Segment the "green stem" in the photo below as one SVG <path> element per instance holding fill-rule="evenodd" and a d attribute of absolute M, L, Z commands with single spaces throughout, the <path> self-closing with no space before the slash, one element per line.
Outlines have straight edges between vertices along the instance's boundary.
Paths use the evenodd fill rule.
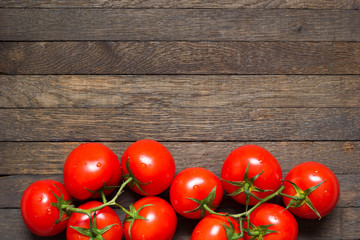
<path fill-rule="evenodd" d="M 112 204 L 108 204 L 111 205 L 115 205 L 116 203 L 116 201 L 122 192 L 123 190 L 126 186 L 126 185 L 132 181 L 133 181 L 133 178 L 131 177 L 129 177 L 120 187 L 118 191 L 114 197 L 108 202 Z"/>
<path fill-rule="evenodd" d="M 295 200 L 299 200 L 299 198 L 295 196 L 287 195 L 289 194 L 280 193 L 281 196 L 284 196 Z"/>
<path fill-rule="evenodd" d="M 116 204 L 116 206 L 117 206 L 126 214 L 132 217 L 134 216 L 132 216 L 133 214 L 125 208 L 119 204 Z"/>
<path fill-rule="evenodd" d="M 239 218 L 244 216 L 248 216 L 259 206 L 265 202 L 280 194 L 283 190 L 285 187 L 282 185 L 277 191 L 270 195 L 264 198 L 251 208 L 248 210 L 242 213 L 238 214 L 230 214 L 228 215 L 235 218 Z"/>
<path fill-rule="evenodd" d="M 93 219 L 91 216 L 91 214 L 90 212 L 89 219 L 89 226 L 90 232 L 92 236 L 96 236 L 94 232 Z"/>
<path fill-rule="evenodd" d="M 228 215 L 226 212 L 225 214 L 216 212 L 210 208 L 206 203 L 205 205 L 204 203 L 203 208 L 211 214 L 213 214 L 221 216 L 228 216 Z"/>
<path fill-rule="evenodd" d="M 133 180 L 131 177 L 125 181 L 120 187 L 118 191 L 111 201 L 105 202 L 101 205 L 90 209 L 82 209 L 71 206 L 66 207 L 65 211 L 69 213 L 74 213 L 74 212 L 78 213 L 82 213 L 87 215 L 90 217 L 92 212 L 98 211 L 99 210 L 107 206 L 112 206 L 117 205 L 116 201 L 121 194 L 126 185 Z"/>
<path fill-rule="evenodd" d="M 106 203 L 107 201 L 104 190 L 100 190 L 100 195 L 102 199 L 103 203 Z"/>

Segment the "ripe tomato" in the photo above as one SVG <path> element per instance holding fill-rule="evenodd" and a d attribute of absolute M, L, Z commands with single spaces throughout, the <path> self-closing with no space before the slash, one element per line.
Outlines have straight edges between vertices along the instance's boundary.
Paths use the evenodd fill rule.
<path fill-rule="evenodd" d="M 124 235 L 127 240 L 133 239 L 131 240 L 171 240 L 176 231 L 177 223 L 177 219 L 176 214 L 170 204 L 161 198 L 154 196 L 147 196 L 149 197 L 144 197 L 134 203 L 133 208 L 142 219 L 128 219 L 129 215 L 126 216 L 124 224 Z M 131 234 L 131 239 L 129 235 L 129 230 L 130 226 L 131 226 L 130 232 Z M 131 221 L 133 221 L 132 227 Z"/>
<path fill-rule="evenodd" d="M 80 145 L 73 150 L 66 159 L 63 172 L 65 185 L 69 193 L 75 198 L 82 200 L 88 199 L 90 196 L 98 197 L 98 194 L 93 195 L 92 191 L 96 191 L 104 187 L 104 183 L 107 186 L 115 186 L 119 184 L 121 177 L 121 167 L 118 159 L 114 152 L 104 145 L 99 143 L 86 143 Z M 106 190 L 104 194 L 108 194 L 113 190 Z"/>
<path fill-rule="evenodd" d="M 203 218 L 196 226 L 193 231 L 191 236 L 191 240 L 220 240 L 237 239 L 241 240 L 244 238 L 236 238 L 236 234 L 240 234 L 240 229 L 239 224 L 234 218 L 230 217 L 221 216 L 212 214 Z"/>
<path fill-rule="evenodd" d="M 104 231 L 106 232 L 101 234 L 102 237 L 107 240 L 122 240 L 123 231 L 121 221 L 115 211 L 108 206 L 96 211 L 96 223 L 94 227 L 100 232 Z M 90 223 L 89 217 L 85 214 L 81 213 L 72 213 L 70 218 L 68 224 L 66 235 L 67 240 L 80 240 L 99 239 L 94 236 L 91 238 L 89 233 Z M 102 205 L 102 203 L 97 201 L 90 201 L 78 207 L 81 209 L 90 209 Z M 82 232 L 83 231 L 88 233 L 90 236 L 87 236 L 81 233 L 72 227 L 78 228 L 82 228 Z M 105 228 L 113 224 L 109 230 Z M 94 211 L 90 216 L 94 217 Z"/>
<path fill-rule="evenodd" d="M 298 165 L 291 169 L 285 178 L 284 184 L 285 188 L 282 193 L 292 196 L 296 196 L 297 194 L 295 188 L 288 181 L 294 183 L 303 191 L 320 184 L 319 186 L 308 195 L 308 198 L 315 209 L 317 210 L 321 217 L 323 217 L 330 213 L 334 208 L 338 201 L 340 193 L 339 183 L 334 173 L 328 168 L 321 163 L 313 162 L 306 162 Z M 302 218 L 313 219 L 319 217 L 308 205 L 304 199 L 298 203 L 301 207 L 294 207 L 288 208 L 292 213 Z M 283 200 L 287 207 L 291 199 L 288 197 L 283 196 Z"/>
<path fill-rule="evenodd" d="M 169 187 L 175 175 L 175 162 L 171 154 L 165 146 L 154 140 L 145 139 L 132 143 L 125 151 L 121 159 L 121 165 L 124 175 L 125 180 L 132 176 L 133 180 L 130 184 L 131 189 L 137 193 L 143 195 L 158 195 Z M 131 172 L 128 172 L 130 168 Z"/>
<path fill-rule="evenodd" d="M 170 189 L 170 201 L 176 212 L 187 218 L 198 219 L 203 217 L 207 212 L 202 205 L 205 204 L 213 210 L 220 204 L 223 196 L 223 189 L 220 181 L 215 174 L 203 168 L 194 167 L 192 168 L 188 168 L 180 172 L 174 179 Z"/>
<path fill-rule="evenodd" d="M 51 203 L 56 203 L 57 201 L 56 197 L 53 195 L 53 191 L 60 198 L 62 194 L 65 201 L 69 201 L 71 198 L 67 192 L 64 185 L 58 181 L 52 180 L 41 180 L 31 184 L 24 192 L 21 201 L 21 212 L 24 222 L 30 231 L 39 236 L 53 236 L 58 234 L 66 228 L 68 220 L 63 220 L 67 218 L 67 215 L 63 214 L 62 219 L 59 223 L 55 223 L 60 217 L 60 211 L 56 207 L 51 205 Z"/>
<path fill-rule="evenodd" d="M 289 211 L 285 210 L 282 206 L 270 203 L 263 203 L 251 213 L 250 216 L 251 229 L 255 232 L 259 233 L 258 237 L 254 239 L 273 240 L 296 240 L 298 235 L 298 225 L 295 218 Z M 248 240 L 252 239 L 249 235 L 245 233 L 245 239 Z M 244 225 L 244 229 L 247 229 L 247 224 L 245 221 Z M 271 232 L 275 230 L 277 232 Z M 268 227 L 265 226 L 268 225 Z"/>
<path fill-rule="evenodd" d="M 240 147 L 239 147 L 232 151 L 225 160 L 222 167 L 221 176 L 223 186 L 226 192 L 236 201 L 242 204 L 246 204 L 246 196 L 243 191 L 246 185 L 248 189 L 254 195 L 261 199 L 271 194 L 279 188 L 281 184 L 282 172 L 280 165 L 274 156 L 264 148 L 256 145 L 245 145 Z M 249 197 L 249 205 L 255 205 L 259 201 L 253 197 Z M 246 178 L 246 170 L 248 166 L 248 175 Z M 261 191 L 266 190 L 268 191 Z"/>

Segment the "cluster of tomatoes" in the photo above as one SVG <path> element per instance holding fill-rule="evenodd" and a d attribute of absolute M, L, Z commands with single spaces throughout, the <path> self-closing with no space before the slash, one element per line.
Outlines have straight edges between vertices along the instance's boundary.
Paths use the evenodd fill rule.
<path fill-rule="evenodd" d="M 88 143 L 82 144 L 73 150 L 66 159 L 63 170 L 64 184 L 53 180 L 40 180 L 30 185 L 24 192 L 21 203 L 21 211 L 24 222 L 31 232 L 40 236 L 54 236 L 66 229 L 67 240 L 80 239 L 96 239 L 121 240 L 124 235 L 127 240 L 169 240 L 173 238 L 177 225 L 177 214 L 189 219 L 201 219 L 194 229 L 191 236 L 191 240 L 208 239 L 231 240 L 238 239 L 268 239 L 287 240 L 296 239 L 298 234 L 298 226 L 294 215 L 303 218 L 321 218 L 328 214 L 335 206 L 339 197 L 339 183 L 333 172 L 324 165 L 314 162 L 306 162 L 293 167 L 283 179 L 281 167 L 275 157 L 265 149 L 256 145 L 245 145 L 237 148 L 230 153 L 223 163 L 220 180 L 213 172 L 200 167 L 186 168 L 175 176 L 175 161 L 167 148 L 157 141 L 145 139 L 132 143 L 123 154 L 120 161 L 112 150 L 100 143 Z M 224 195 L 224 190 L 232 198 L 245 206 L 245 211 L 235 214 L 215 212 Z M 143 197 L 127 208 L 120 205 L 117 200 L 126 186 Z M 281 196 L 285 207 L 266 202 L 276 196 Z M 119 208 L 126 213 L 125 222 L 121 221 L 112 207 Z M 169 188 L 170 202 L 156 196 Z M 74 205 L 75 199 L 85 202 L 79 206 Z M 124 182 L 120 183 L 122 177 Z"/>

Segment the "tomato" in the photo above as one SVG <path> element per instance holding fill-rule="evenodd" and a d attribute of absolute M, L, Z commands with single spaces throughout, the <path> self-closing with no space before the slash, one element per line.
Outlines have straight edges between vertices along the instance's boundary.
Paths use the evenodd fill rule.
<path fill-rule="evenodd" d="M 306 162 L 298 165 L 291 169 L 285 178 L 284 184 L 285 188 L 282 193 L 292 196 L 298 195 L 294 187 L 288 181 L 296 184 L 302 191 L 306 191 L 308 189 L 320 184 L 319 186 L 308 195 L 308 199 L 319 214 L 323 217 L 330 213 L 336 205 L 338 201 L 340 193 L 339 183 L 335 174 L 327 167 L 320 163 L 314 162 Z M 319 218 L 315 211 L 311 209 L 305 199 L 297 203 L 301 207 L 292 207 L 288 209 L 298 217 L 310 219 Z M 283 200 L 286 206 L 292 200 L 288 197 L 283 196 Z"/>
<path fill-rule="evenodd" d="M 296 240 L 298 235 L 298 225 L 294 216 L 287 210 L 282 206 L 270 203 L 263 203 L 251 213 L 249 217 L 250 217 L 251 229 L 256 232 L 260 233 L 260 235 L 254 239 L 273 240 Z M 245 233 L 245 239 L 248 240 L 252 239 L 249 235 Z M 247 224 L 245 221 L 244 225 L 244 229 L 247 229 Z M 266 225 L 271 225 L 267 229 Z M 270 232 L 275 231 L 277 232 Z"/>
<path fill-rule="evenodd" d="M 129 240 L 130 238 L 129 234 L 129 230 L 132 220 L 133 222 L 130 230 L 131 238 L 133 240 L 171 240 L 176 231 L 177 223 L 177 217 L 175 212 L 169 203 L 161 198 L 154 196 L 148 196 L 142 198 L 133 204 L 133 208 L 142 219 L 128 219 L 129 215 L 126 216 L 124 224 L 124 234 L 126 239 Z"/>
<path fill-rule="evenodd" d="M 271 194 L 281 186 L 282 172 L 280 165 L 274 156 L 264 148 L 256 145 L 245 145 L 240 147 L 239 147 L 232 151 L 225 160 L 222 167 L 221 174 L 222 183 L 225 190 L 234 200 L 242 204 L 246 204 L 246 195 L 244 194 L 245 186 L 247 186 L 249 191 L 258 198 L 263 198 Z M 259 200 L 251 196 L 249 199 L 249 205 L 255 205 Z M 246 170 L 248 166 L 248 175 L 246 178 Z"/>
<path fill-rule="evenodd" d="M 52 180 L 41 180 L 31 184 L 24 192 L 21 201 L 21 213 L 25 224 L 31 232 L 39 236 L 52 236 L 56 235 L 65 230 L 67 223 L 67 215 L 64 213 L 61 219 L 63 220 L 58 223 L 54 223 L 60 218 L 60 211 L 56 207 L 51 205 L 52 203 L 56 203 L 57 199 L 53 193 L 54 193 L 59 197 L 63 196 L 63 200 L 70 202 L 71 197 L 67 192 L 64 185 L 58 181 Z"/>
<path fill-rule="evenodd" d="M 203 205 L 204 204 L 213 210 L 220 204 L 223 196 L 223 189 L 220 181 L 216 175 L 210 171 L 203 168 L 194 167 L 192 168 L 188 168 L 180 172 L 174 179 L 170 189 L 170 201 L 176 212 L 187 218 L 198 219 L 204 217 L 205 213 L 209 213 L 205 209 Z"/>
<path fill-rule="evenodd" d="M 115 211 L 107 206 L 95 212 L 96 216 L 96 223 L 94 227 L 100 232 L 106 230 L 106 227 L 112 225 L 110 229 L 109 229 L 100 235 L 107 240 L 121 240 L 123 235 L 123 230 L 122 226 L 121 221 Z M 70 218 L 68 224 L 66 235 L 67 240 L 88 240 L 91 236 L 86 236 L 72 227 L 81 228 L 85 231 L 89 232 L 90 222 L 89 218 L 86 214 L 80 213 L 72 213 Z M 90 209 L 102 205 L 102 203 L 97 201 L 90 201 L 78 207 L 78 208 L 83 209 Z M 94 217 L 94 211 L 90 216 Z M 91 239 L 99 239 L 94 236 Z"/>
<path fill-rule="evenodd" d="M 165 146 L 155 140 L 144 139 L 133 143 L 126 149 L 121 158 L 121 164 L 125 180 L 132 176 L 133 180 L 130 184 L 131 189 L 137 193 L 143 195 L 157 195 L 164 191 L 170 186 L 175 174 L 175 162 L 171 154 Z"/>
<path fill-rule="evenodd" d="M 191 240 L 220 240 L 237 239 L 241 240 L 244 238 L 236 238 L 235 236 L 240 234 L 240 229 L 239 224 L 234 218 L 230 217 L 221 216 L 212 214 L 203 218 L 196 226 L 193 231 L 191 236 Z M 228 232 L 229 236 L 227 236 L 227 230 Z"/>
<path fill-rule="evenodd" d="M 118 159 L 114 152 L 104 145 L 99 143 L 86 143 L 80 145 L 73 150 L 66 159 L 63 172 L 64 182 L 69 193 L 76 199 L 83 200 L 93 197 L 99 197 L 98 193 L 94 195 L 91 191 L 96 191 L 104 187 L 104 183 L 107 186 L 115 186 L 119 184 L 121 177 L 121 167 Z M 111 190 L 105 190 L 106 195 L 113 191 Z"/>

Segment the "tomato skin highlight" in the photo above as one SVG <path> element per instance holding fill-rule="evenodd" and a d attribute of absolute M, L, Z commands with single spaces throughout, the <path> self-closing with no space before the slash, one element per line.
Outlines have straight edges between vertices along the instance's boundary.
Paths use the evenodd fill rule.
<path fill-rule="evenodd" d="M 148 196 L 142 198 L 133 204 L 136 210 L 145 205 L 152 204 L 151 206 L 147 206 L 140 210 L 139 215 L 147 219 L 148 220 L 136 219 L 132 227 L 131 232 L 132 240 L 171 240 L 175 233 L 177 225 L 177 217 L 175 212 L 172 207 L 168 202 L 161 198 L 154 196 Z M 126 221 L 124 223 L 124 234 L 126 239 L 130 240 L 129 233 L 130 222 Z"/>
<path fill-rule="evenodd" d="M 200 205 L 189 198 L 197 199 L 198 200 L 202 200 L 206 198 L 212 190 L 216 187 L 216 192 L 215 197 L 212 203 L 213 207 L 209 206 L 213 211 L 219 205 L 222 200 L 223 196 L 223 190 L 222 185 L 219 179 L 215 174 L 205 168 L 195 167 L 185 169 L 176 175 L 170 188 L 170 201 L 175 211 L 184 217 L 192 219 L 197 219 L 201 218 L 201 214 L 200 210 L 193 212 L 187 212 L 194 210 Z M 208 212 L 205 213 L 208 215 Z"/>
<path fill-rule="evenodd" d="M 318 188 L 309 194 L 309 198 L 315 208 L 319 213 L 323 217 L 330 213 L 335 207 L 338 201 L 340 194 L 340 190 L 339 183 L 335 174 L 327 167 L 321 163 L 313 162 L 305 162 L 297 165 L 289 171 L 284 180 L 285 180 L 283 184 L 285 188 L 282 193 L 293 196 L 296 194 L 294 189 L 290 183 L 285 181 L 291 181 L 304 191 L 305 190 L 318 184 L 325 180 Z M 290 212 L 299 217 L 309 219 L 314 219 L 319 218 L 314 211 L 309 208 L 305 203 L 301 206 L 288 208 Z M 286 206 L 288 205 L 291 199 L 288 197 L 283 196 L 282 199 Z"/>
<path fill-rule="evenodd" d="M 223 164 L 221 172 L 221 177 L 223 186 L 226 192 L 230 194 L 237 190 L 238 187 L 231 184 L 225 181 L 244 181 L 245 170 L 249 164 L 249 168 L 248 177 L 251 178 L 263 172 L 254 182 L 254 186 L 264 190 L 271 190 L 266 192 L 260 192 L 252 191 L 253 194 L 260 198 L 263 198 L 271 194 L 281 186 L 282 176 L 282 172 L 281 167 L 276 158 L 269 152 L 265 149 L 259 146 L 250 144 L 248 145 L 241 146 L 235 149 L 228 155 Z M 242 204 L 246 205 L 246 198 L 244 193 L 241 193 L 234 196 L 231 196 L 234 200 Z M 255 205 L 259 201 L 251 196 L 250 198 L 249 205 Z"/>
<path fill-rule="evenodd" d="M 115 186 L 119 184 L 121 177 L 121 167 L 118 158 L 114 152 L 103 144 L 97 143 L 82 143 L 71 152 L 65 161 L 63 173 L 64 181 L 66 187 L 69 193 L 75 198 L 81 200 L 87 199 L 91 197 L 95 198 L 99 197 L 99 193 L 94 195 L 88 190 L 96 191 L 103 187 L 105 183 L 108 186 Z M 105 190 L 106 195 L 110 194 L 113 190 Z"/>
<path fill-rule="evenodd" d="M 191 238 L 190 240 L 227 240 L 227 238 L 225 230 L 223 224 L 229 227 L 231 226 L 228 221 L 229 218 L 235 229 L 235 233 L 240 233 L 240 229 L 239 224 L 234 218 L 230 217 L 228 217 L 228 219 L 224 216 L 214 215 L 216 214 L 210 214 L 199 221 L 199 222 L 195 227 L 192 233 Z M 243 240 L 243 238 L 242 238 L 238 240 Z"/>
<path fill-rule="evenodd" d="M 65 200 L 71 200 L 71 196 L 67 192 L 64 185 L 58 181 L 52 180 L 41 180 L 31 184 L 24 192 L 21 201 L 21 213 L 25 224 L 30 231 L 35 234 L 39 236 L 53 236 L 58 234 L 65 230 L 68 220 L 64 220 L 55 225 L 55 221 L 59 219 L 59 210 L 50 204 L 57 202 L 57 201 L 51 190 L 59 197 L 60 197 L 62 193 Z M 64 214 L 62 220 L 68 217 Z"/>
<path fill-rule="evenodd" d="M 123 230 L 121 220 L 113 209 L 108 206 L 96 211 L 96 224 L 98 229 L 101 229 L 109 225 L 117 224 L 113 226 L 109 230 L 102 235 L 103 238 L 107 240 L 121 240 L 123 235 Z M 89 229 L 90 225 L 89 217 L 82 213 L 72 213 L 68 223 L 66 234 L 66 240 L 89 240 L 90 237 L 83 235 L 74 229 L 69 226 L 79 227 Z M 97 201 L 90 201 L 78 207 L 84 209 L 88 209 L 96 207 L 102 205 L 102 203 Z M 94 216 L 94 212 L 90 215 Z"/>
<path fill-rule="evenodd" d="M 129 173 L 126 166 L 126 162 L 129 161 L 129 165 L 132 173 L 137 180 L 143 184 L 139 184 L 141 191 L 135 184 L 130 188 L 137 193 L 144 196 L 151 195 L 157 195 L 163 192 L 170 186 L 175 174 L 175 162 L 171 154 L 167 148 L 157 141 L 149 139 L 143 139 L 133 143 L 126 149 L 121 158 L 121 165 L 124 176 Z"/>
<path fill-rule="evenodd" d="M 266 225 L 273 224 L 267 229 L 277 231 L 276 233 L 271 233 L 263 236 L 262 240 L 296 240 L 298 235 L 298 225 L 296 220 L 294 216 L 287 210 L 283 207 L 279 205 L 270 203 L 263 203 L 250 214 L 250 222 L 256 226 L 262 225 Z M 245 232 L 245 240 L 250 240 L 252 236 L 248 236 Z M 245 221 L 244 225 L 244 229 L 248 228 L 247 227 L 247 223 Z"/>

